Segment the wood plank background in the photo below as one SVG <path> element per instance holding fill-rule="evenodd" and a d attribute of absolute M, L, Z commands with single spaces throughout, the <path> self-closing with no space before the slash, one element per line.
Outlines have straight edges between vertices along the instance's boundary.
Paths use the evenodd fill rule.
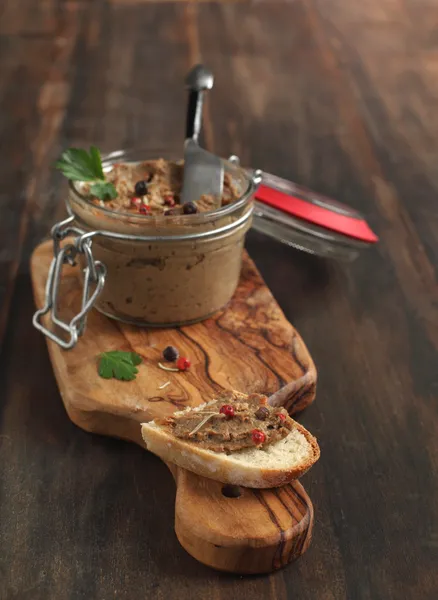
<path fill-rule="evenodd" d="M 436 0 L 322 0 L 214 2 L 169 2 L 57 0 L 5 0 L 0 7 L 0 237 L 0 343 L 0 599 L 89 599 L 294 598 L 318 600 L 425 599 L 437 598 L 438 506 L 437 466 L 438 316 L 437 312 L 438 218 L 438 8 Z M 49 167 L 65 146 L 96 144 L 106 150 L 134 145 L 157 150 L 163 141 L 179 150 L 183 136 L 185 95 L 181 82 L 189 66 L 200 59 L 216 73 L 216 84 L 205 109 L 204 136 L 207 147 L 221 154 L 239 153 L 243 163 L 279 174 L 350 203 L 364 213 L 381 238 L 380 244 L 348 267 L 305 255 L 251 232 L 247 247 L 281 306 L 306 341 L 320 372 L 317 401 L 301 420 L 320 440 L 322 459 L 302 481 L 314 503 L 316 523 L 312 548 L 298 563 L 270 577 L 244 579 L 218 574 L 196 563 L 179 546 L 172 530 L 174 486 L 170 475 L 158 460 L 133 445 L 88 435 L 74 427 L 64 414 L 42 337 L 29 326 L 33 309 L 28 264 L 30 251 L 63 213 L 64 182 Z"/>

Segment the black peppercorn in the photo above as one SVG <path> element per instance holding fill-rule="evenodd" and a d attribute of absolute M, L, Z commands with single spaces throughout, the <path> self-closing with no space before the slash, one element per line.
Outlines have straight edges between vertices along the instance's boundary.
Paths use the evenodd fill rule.
<path fill-rule="evenodd" d="M 192 202 L 188 202 L 183 204 L 183 213 L 186 214 L 193 214 L 197 213 L 198 210 L 196 205 Z"/>
<path fill-rule="evenodd" d="M 178 351 L 175 347 L 171 346 L 167 346 L 163 351 L 163 356 L 166 361 L 173 362 L 177 360 L 179 356 L 179 352 Z"/>
<path fill-rule="evenodd" d="M 138 196 L 143 196 L 147 195 L 148 190 L 146 181 L 143 180 L 139 181 L 135 184 L 135 194 Z"/>
<path fill-rule="evenodd" d="M 269 409 L 263 406 L 262 406 L 258 408 L 258 409 L 255 413 L 256 418 L 259 420 L 266 420 L 267 417 L 268 419 L 269 413 Z"/>

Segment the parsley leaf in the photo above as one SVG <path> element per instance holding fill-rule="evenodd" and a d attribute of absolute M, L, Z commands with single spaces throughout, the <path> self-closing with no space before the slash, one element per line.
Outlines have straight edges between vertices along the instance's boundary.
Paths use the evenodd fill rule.
<path fill-rule="evenodd" d="M 86 181 L 105 180 L 99 150 L 92 146 L 89 154 L 85 149 L 69 148 L 63 152 L 60 159 L 55 163 L 55 167 L 63 172 L 64 175 L 70 179 L 78 181 Z"/>
<path fill-rule="evenodd" d="M 99 177 L 97 178 L 104 180 L 105 176 L 103 170 L 100 152 L 98 148 L 94 146 L 90 146 L 90 157 L 93 164 L 94 169 L 95 173 L 99 175 Z"/>
<path fill-rule="evenodd" d="M 67 178 L 73 181 L 80 181 L 93 183 L 90 189 L 90 193 L 101 200 L 109 200 L 117 197 L 117 192 L 115 186 L 111 183 L 105 181 L 105 175 L 103 171 L 101 156 L 98 148 L 94 146 L 90 146 L 89 154 L 85 149 L 69 148 L 62 153 L 61 157 L 55 164 L 55 168 L 59 169 Z"/>
<path fill-rule="evenodd" d="M 104 201 L 114 199 L 117 197 L 117 192 L 115 187 L 112 183 L 108 182 L 100 182 L 100 181 L 93 184 L 90 188 L 90 193 L 100 199 Z"/>
<path fill-rule="evenodd" d="M 114 351 L 102 353 L 99 357 L 98 372 L 100 376 L 106 379 L 115 378 L 119 380 L 128 381 L 134 380 L 139 369 L 135 368 L 142 362 L 141 358 L 136 352 Z"/>

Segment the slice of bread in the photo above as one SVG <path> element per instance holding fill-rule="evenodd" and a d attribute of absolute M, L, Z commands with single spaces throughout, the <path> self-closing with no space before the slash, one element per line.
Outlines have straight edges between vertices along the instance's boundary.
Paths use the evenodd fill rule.
<path fill-rule="evenodd" d="M 233 484 L 251 488 L 266 488 L 282 486 L 303 475 L 319 458 L 320 452 L 316 439 L 301 425 L 294 421 L 294 427 L 287 436 L 260 449 L 256 448 L 246 448 L 227 454 L 206 449 L 193 442 L 174 437 L 167 427 L 153 422 L 142 424 L 142 435 L 148 449 L 165 461 L 171 462 L 196 474 L 228 484 Z M 204 410 L 211 403 L 206 403 L 194 408 L 175 413 L 176 417 L 183 412 Z"/>

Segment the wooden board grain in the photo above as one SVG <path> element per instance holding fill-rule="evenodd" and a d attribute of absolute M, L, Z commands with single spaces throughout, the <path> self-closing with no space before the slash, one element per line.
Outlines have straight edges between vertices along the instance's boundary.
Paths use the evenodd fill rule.
<path fill-rule="evenodd" d="M 314 401 L 316 385 L 315 366 L 300 336 L 286 319 L 249 257 L 245 253 L 240 284 L 227 308 L 202 323 L 174 329 L 154 329 L 138 328 L 109 319 L 96 311 L 90 312 L 85 333 L 73 350 L 65 351 L 49 340 L 48 345 L 53 368 L 67 413 L 74 423 L 87 431 L 134 441 L 144 447 L 140 431 L 140 423 L 172 414 L 176 410 L 195 405 L 213 398 L 222 390 L 235 389 L 245 392 L 272 393 L 289 381 L 294 382 L 284 404 L 291 413 L 301 410 Z M 313 523 L 313 508 L 310 500 L 299 482 L 274 490 L 238 489 L 238 497 L 231 497 L 225 486 L 169 465 L 177 485 L 175 529 L 182 546 L 197 559 L 217 569 L 241 573 L 269 572 L 284 566 L 304 553 L 310 542 Z M 102 351 L 117 350 L 136 351 L 143 358 L 136 380 L 129 382 L 101 379 L 97 373 L 97 357 Z M 66 265 L 59 293 L 62 318 L 71 319 L 77 310 L 81 295 L 81 268 Z M 31 268 L 36 305 L 43 306 L 46 280 L 52 256 L 52 243 L 48 241 L 38 246 L 32 257 Z M 192 365 L 189 371 L 176 373 L 162 370 L 159 366 L 164 348 L 170 344 L 176 346 L 182 355 L 191 357 Z"/>
<path fill-rule="evenodd" d="M 199 404 L 215 397 L 221 390 L 232 389 L 245 392 L 272 393 L 290 381 L 296 384 L 284 404 L 291 413 L 302 410 L 314 400 L 316 387 L 316 371 L 312 360 L 300 336 L 284 316 L 251 260 L 245 254 L 240 285 L 227 309 L 218 313 L 212 318 L 194 325 L 172 329 L 150 329 L 133 327 L 107 318 L 96 311 L 92 311 L 88 318 L 86 333 L 75 348 L 67 353 L 56 345 L 50 344 L 49 349 L 67 412 L 72 415 L 80 411 L 86 418 L 86 429 L 100 433 L 101 411 L 109 418 L 122 416 L 133 423 L 121 437 L 141 443 L 140 431 L 135 424 L 172 414 L 175 410 Z M 99 378 L 96 372 L 97 357 L 102 352 L 117 349 L 135 351 L 144 359 L 135 381 L 129 383 Z M 65 319 L 71 318 L 77 310 L 80 302 L 80 273 L 78 268 L 65 265 L 60 292 L 60 311 Z M 37 304 L 41 307 L 44 297 L 44 287 L 52 254 L 52 242 L 46 242 L 37 248 L 32 259 L 32 274 Z M 192 367 L 186 374 L 163 371 L 158 365 L 162 358 L 162 351 L 168 345 L 176 345 L 181 355 L 191 358 Z M 168 386 L 160 391 L 161 386 L 168 382 Z"/>

